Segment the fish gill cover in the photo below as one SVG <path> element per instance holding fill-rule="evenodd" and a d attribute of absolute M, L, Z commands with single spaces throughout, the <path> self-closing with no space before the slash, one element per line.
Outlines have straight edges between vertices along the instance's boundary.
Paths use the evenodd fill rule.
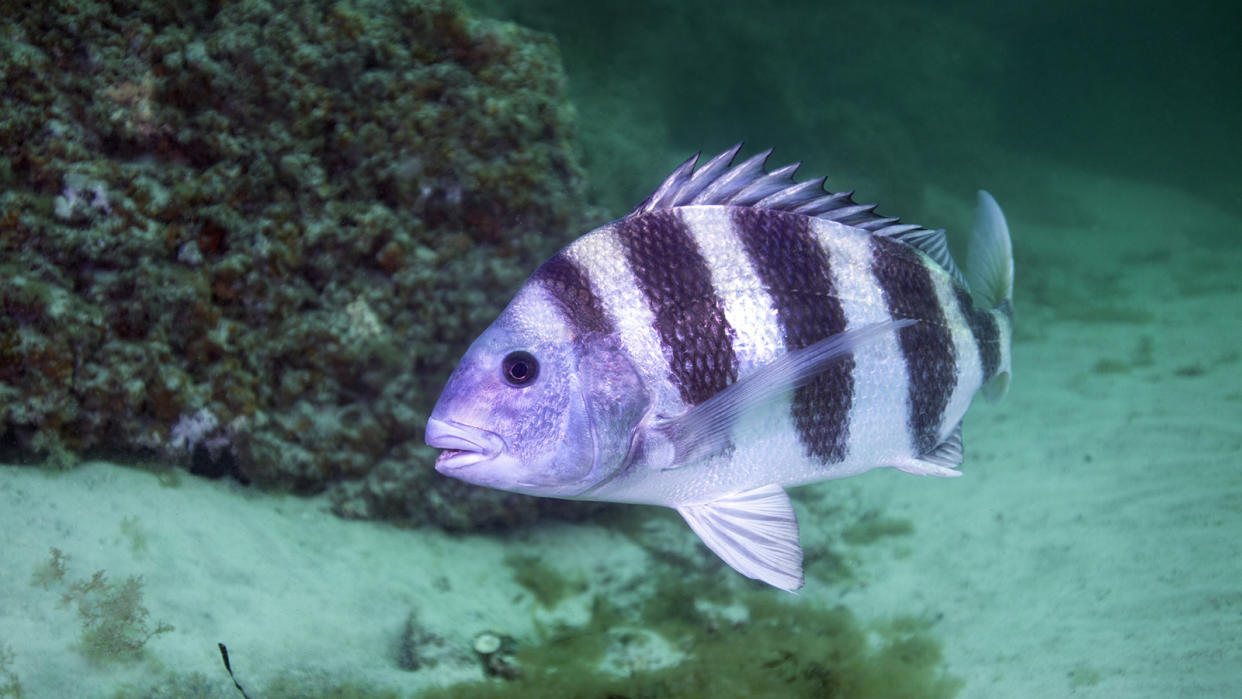
<path fill-rule="evenodd" d="M 544 34 L 473 16 L 452 0 L 352 1 L 342 2 L 32 3 L 7 17 L 0 38 L 0 307 L 0 447 L 8 457 L 68 466 L 88 454 L 178 456 L 203 473 L 228 474 L 266 486 L 311 493 L 333 486 L 339 513 L 354 516 L 385 516 L 459 527 L 536 515 L 536 502 L 462 486 L 411 464 L 431 463 L 430 451 L 418 443 L 426 411 L 461 346 L 489 322 L 495 306 L 579 224 L 582 178 L 570 144 L 572 124 L 556 42 Z"/>

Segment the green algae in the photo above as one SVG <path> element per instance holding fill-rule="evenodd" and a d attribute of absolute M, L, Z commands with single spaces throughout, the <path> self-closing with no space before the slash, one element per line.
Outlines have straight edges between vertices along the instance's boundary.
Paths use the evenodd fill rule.
<path fill-rule="evenodd" d="M 517 555 L 505 556 L 504 563 L 513 573 L 515 582 L 529 591 L 540 605 L 546 608 L 552 608 L 574 593 L 582 591 L 585 586 L 584 581 L 571 579 L 559 573 L 537 556 Z"/>
<path fill-rule="evenodd" d="M 865 516 L 844 530 L 841 537 L 850 544 L 869 544 L 886 537 L 907 536 L 913 533 L 914 529 L 913 523 L 909 519 L 884 517 L 871 512 L 870 516 Z"/>
<path fill-rule="evenodd" d="M 143 582 L 141 576 L 129 576 L 119 583 L 110 580 L 104 570 L 97 570 L 90 577 L 71 582 L 66 580 L 69 557 L 56 548 L 51 548 L 49 559 L 35 568 L 30 583 L 46 590 L 57 588 L 60 593 L 59 607 L 76 609 L 80 625 L 78 650 L 91 661 L 97 663 L 129 662 L 140 658 L 151 639 L 174 630 L 173 626 L 162 622 L 151 624 L 143 596 Z"/>
<path fill-rule="evenodd" d="M 12 699 L 23 699 L 25 694 L 17 674 L 11 667 L 14 659 L 14 652 L 7 646 L 0 643 L 0 697 L 6 697 Z"/>
<path fill-rule="evenodd" d="M 844 605 L 821 605 L 738 577 L 698 543 L 669 532 L 685 533 L 680 518 L 662 508 L 630 508 L 607 509 L 600 520 L 644 546 L 653 556 L 642 582 L 611 594 L 593 593 L 589 621 L 581 625 L 537 624 L 536 637 L 519 639 L 515 658 L 523 673 L 515 680 L 490 679 L 427 691 L 425 697 L 740 697 L 763 696 L 818 697 L 954 696 L 963 683 L 946 672 L 940 644 L 932 620 L 896 613 L 892 617 L 863 621 Z M 832 580 L 848 583 L 860 577 L 854 549 L 909 535 L 914 527 L 909 520 L 812 501 L 813 516 L 829 521 L 838 530 L 832 550 L 807 551 L 807 571 L 821 587 Z M 550 610 L 578 581 L 533 557 L 511 557 L 507 562 L 536 598 L 531 604 Z"/>
<path fill-rule="evenodd" d="M 879 625 L 862 625 L 845 606 L 823 608 L 788 599 L 770 590 L 748 591 L 730 596 L 721 589 L 704 590 L 694 583 L 669 577 L 638 612 L 615 607 L 606 600 L 596 598 L 590 623 L 581 629 L 559 629 L 538 642 L 521 646 L 516 654 L 524 674 L 514 681 L 490 680 L 428 691 L 420 696 L 437 697 L 738 697 L 768 696 L 811 697 L 951 697 L 961 688 L 961 681 L 943 671 L 940 644 L 930 634 L 931 624 L 905 616 Z M 636 629 L 630 639 L 648 632 L 667 642 L 681 659 L 640 658 L 622 672 L 600 670 L 609 650 L 627 639 L 617 629 Z M 710 597 L 746 608 L 745 618 L 726 622 L 695 602 Z"/>

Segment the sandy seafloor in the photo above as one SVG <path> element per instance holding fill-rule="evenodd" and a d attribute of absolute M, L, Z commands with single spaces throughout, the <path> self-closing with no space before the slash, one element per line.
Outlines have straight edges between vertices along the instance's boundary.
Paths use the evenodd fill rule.
<path fill-rule="evenodd" d="M 996 192 L 1010 213 L 1020 275 L 1012 389 L 1000 405 L 975 404 L 966 420 L 964 478 L 923 479 L 888 470 L 814 486 L 802 498 L 849 502 L 913 522 L 914 533 L 853 550 L 858 576 L 849 583 L 825 583 L 812 575 L 796 604 L 848 606 L 864 621 L 899 613 L 931 618 L 950 673 L 962 679 L 964 697 L 1088 696 L 1093 697 L 1242 696 L 1242 249 L 1242 221 L 1184 193 L 1163 187 L 1059 170 L 1049 178 L 1058 216 L 1036 221 L 1013 212 L 1039 210 L 1041 201 L 1012 206 L 1021 194 Z M 30 697 L 104 697 L 170 671 L 202 673 L 226 697 L 232 689 L 217 656 L 216 642 L 227 642 L 242 684 L 258 689 L 279 675 L 357 681 L 412 693 L 428 684 L 481 676 L 469 658 L 416 672 L 400 671 L 393 660 L 395 641 L 411 608 L 426 627 L 464 648 L 474 633 L 492 628 L 530 639 L 541 616 L 573 621 L 594 592 L 620 589 L 643 576 L 649 553 L 619 531 L 598 525 L 550 523 L 502 536 L 458 536 L 336 519 L 322 500 L 270 496 L 232 484 L 183 476 L 169 487 L 153 472 L 92 462 L 64 474 L 25 467 L 0 467 L 0 645 L 12 649 L 11 668 Z M 151 640 L 141 661 L 99 666 L 78 652 L 75 614 L 57 606 L 58 593 L 31 584 L 32 573 L 55 546 L 69 556 L 68 579 L 104 569 L 113 580 L 141 574 L 151 618 L 177 627 Z M 539 610 L 502 560 L 513 552 L 533 555 L 592 584 L 551 611 Z M 972 193 L 928 192 L 966 221 Z M 804 541 L 816 539 L 817 521 L 800 503 Z M 672 533 L 696 546 L 687 527 Z"/>

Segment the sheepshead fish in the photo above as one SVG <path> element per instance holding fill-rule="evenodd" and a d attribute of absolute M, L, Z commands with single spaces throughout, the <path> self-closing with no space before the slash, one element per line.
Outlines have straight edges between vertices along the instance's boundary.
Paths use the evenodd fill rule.
<path fill-rule="evenodd" d="M 804 583 L 796 517 L 784 487 L 852 476 L 885 465 L 916 475 L 957 476 L 962 457 L 961 421 L 976 392 L 998 399 L 1008 387 L 1011 362 L 1013 262 L 1007 224 L 993 197 L 980 190 L 965 274 L 950 256 L 943 232 L 876 215 L 874 205 L 857 205 L 848 193 L 827 193 L 823 179 L 794 182 L 795 164 L 766 172 L 767 151 L 733 166 L 740 144 L 697 167 L 698 155 L 687 160 L 629 215 L 581 236 L 538 268 L 495 322 L 471 345 L 450 378 L 427 423 L 426 443 L 441 450 L 437 471 L 473 484 L 541 496 L 660 505 L 675 508 L 707 546 L 741 574 L 792 592 Z"/>

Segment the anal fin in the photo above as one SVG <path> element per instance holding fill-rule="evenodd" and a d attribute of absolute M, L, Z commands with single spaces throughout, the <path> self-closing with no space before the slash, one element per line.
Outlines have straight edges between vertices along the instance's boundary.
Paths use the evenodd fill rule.
<path fill-rule="evenodd" d="M 956 470 L 963 460 L 962 427 L 960 421 L 946 438 L 931 451 L 917 458 L 894 464 L 899 470 L 915 475 L 946 477 L 957 477 L 962 475 L 960 471 Z"/>
<path fill-rule="evenodd" d="M 733 494 L 708 503 L 682 506 L 676 508 L 699 538 L 725 562 L 741 574 L 791 592 L 801 587 L 804 582 L 802 567 L 803 554 L 799 542 L 798 526 L 791 502 L 783 489 L 775 484 Z"/>

